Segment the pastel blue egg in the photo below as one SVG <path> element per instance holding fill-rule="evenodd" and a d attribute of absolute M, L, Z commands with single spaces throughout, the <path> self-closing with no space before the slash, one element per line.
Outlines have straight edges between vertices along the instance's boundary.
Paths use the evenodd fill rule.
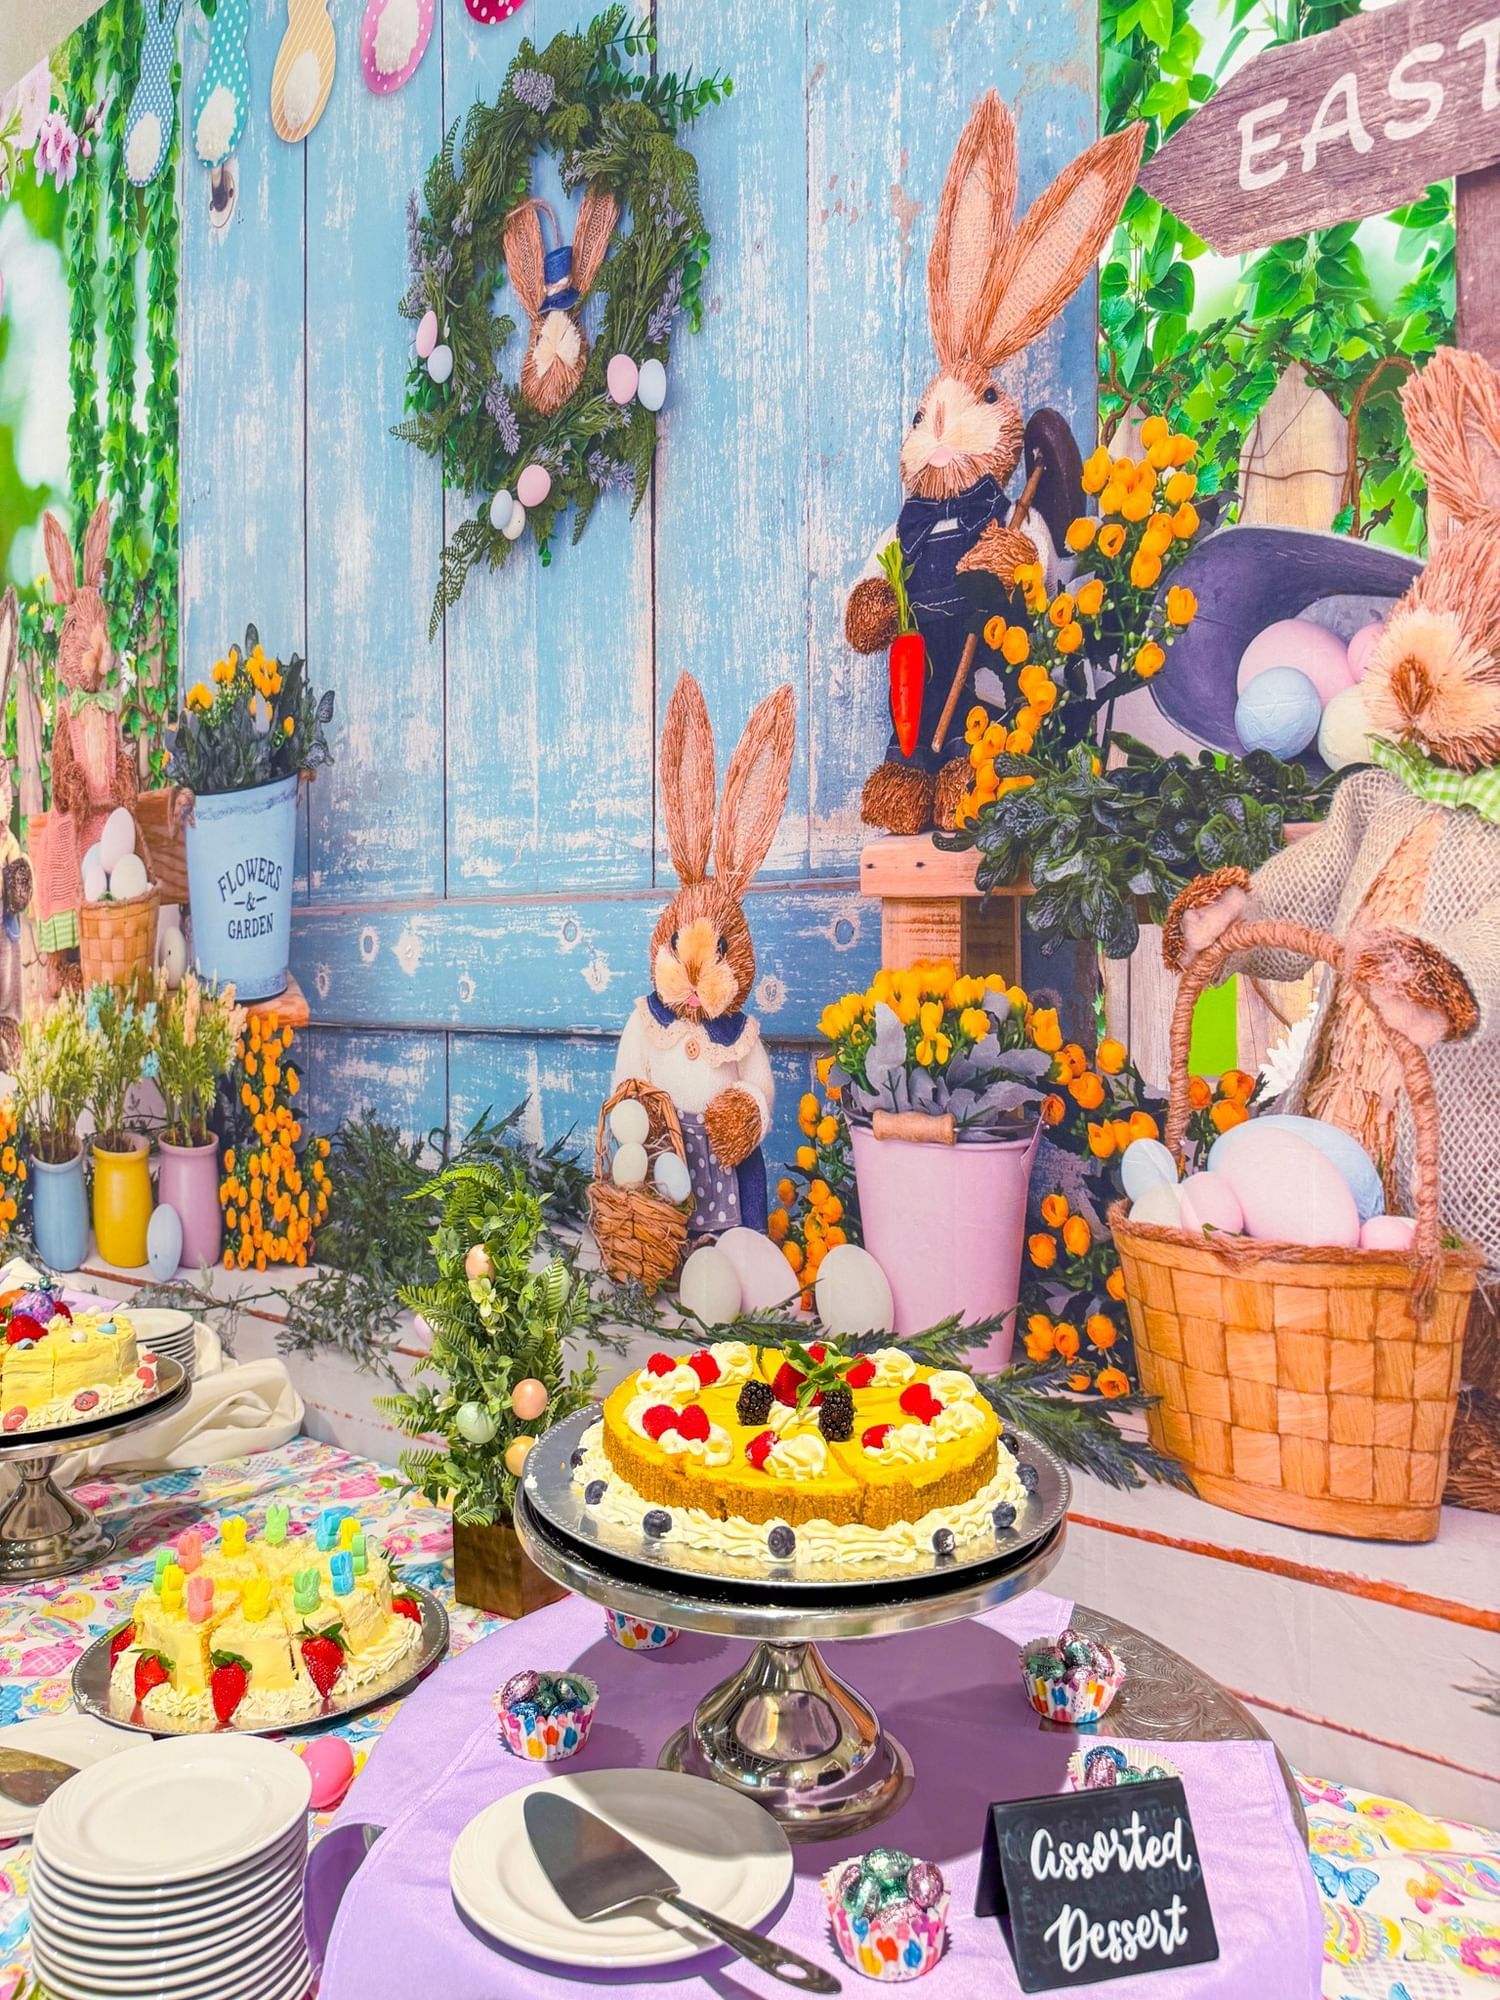
<path fill-rule="evenodd" d="M 1254 677 L 1239 696 L 1234 715 L 1235 731 L 1245 750 L 1262 749 L 1283 760 L 1305 750 L 1316 738 L 1322 715 L 1322 703 L 1316 686 L 1307 675 L 1292 667 L 1276 667 Z"/>
<path fill-rule="evenodd" d="M 1143 1138 L 1132 1141 L 1121 1157 L 1121 1176 L 1126 1194 L 1132 1202 L 1139 1200 L 1152 1185 L 1176 1186 L 1178 1178 L 1176 1163 L 1165 1145 L 1159 1140 Z"/>
<path fill-rule="evenodd" d="M 1352 1194 L 1361 1223 L 1385 1211 L 1385 1195 L 1380 1173 L 1363 1146 L 1342 1128 L 1320 1120 L 1292 1114 L 1264 1114 L 1230 1129 L 1215 1141 L 1208 1158 L 1209 1171 L 1221 1170 L 1226 1150 L 1252 1128 L 1279 1128 L 1297 1136 L 1318 1149 L 1339 1174 Z"/>
<path fill-rule="evenodd" d="M 640 367 L 637 388 L 638 401 L 649 412 L 658 412 L 665 403 L 667 392 L 667 378 L 663 362 L 654 358 L 648 358 Z"/>
<path fill-rule="evenodd" d="M 168 1204 L 161 1204 L 152 1212 L 147 1233 L 147 1264 L 151 1277 L 158 1282 L 166 1282 L 175 1276 L 182 1260 L 183 1232 L 181 1219 L 175 1208 Z"/>

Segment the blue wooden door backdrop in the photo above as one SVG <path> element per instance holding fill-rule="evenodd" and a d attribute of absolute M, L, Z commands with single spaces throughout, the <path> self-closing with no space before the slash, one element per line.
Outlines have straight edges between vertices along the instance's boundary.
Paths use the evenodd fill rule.
<path fill-rule="evenodd" d="M 185 163 L 182 390 L 184 682 L 198 678 L 252 617 L 269 647 L 306 652 L 316 682 L 338 688 L 337 760 L 307 794 L 293 957 L 316 1021 L 308 1106 L 319 1126 L 372 1102 L 414 1131 L 528 1098 L 534 1135 L 591 1130 L 621 1022 L 643 985 L 652 915 L 670 881 L 654 773 L 658 721 L 678 673 L 690 668 L 704 684 L 723 762 L 754 701 L 785 679 L 798 689 L 799 735 L 788 813 L 750 911 L 760 967 L 755 999 L 782 1084 L 774 1158 L 785 1157 L 822 1002 L 867 978 L 879 959 L 878 907 L 857 895 L 858 785 L 886 738 L 884 663 L 854 657 L 842 638 L 842 599 L 878 531 L 896 514 L 898 441 L 932 363 L 924 267 L 943 174 L 964 117 L 991 83 L 1018 112 L 1025 202 L 1096 132 L 1094 10 L 969 0 L 658 0 L 659 66 L 730 72 L 735 96 L 691 130 L 713 242 L 704 332 L 678 338 L 652 493 L 633 522 L 617 497 L 543 571 L 526 544 L 499 574 L 477 573 L 432 643 L 426 630 L 438 548 L 466 502 L 443 491 L 435 464 L 396 440 L 410 329 L 395 310 L 405 283 L 404 206 L 451 121 L 498 90 L 518 42 L 582 24 L 590 0 L 532 0 L 501 26 L 476 26 L 459 0 L 441 0 L 431 46 L 412 83 L 390 98 L 371 95 L 358 71 L 358 0 L 338 0 L 338 75 L 323 119 L 304 146 L 277 139 L 266 106 L 286 0 L 252 0 L 252 112 L 238 153 L 239 205 L 227 230 L 210 228 L 207 172 Z M 1088 290 L 1010 376 L 1021 403 L 1057 402 L 1084 436 L 1093 420 L 1093 299 Z M 206 49 L 188 36 L 182 101 L 192 104 Z"/>

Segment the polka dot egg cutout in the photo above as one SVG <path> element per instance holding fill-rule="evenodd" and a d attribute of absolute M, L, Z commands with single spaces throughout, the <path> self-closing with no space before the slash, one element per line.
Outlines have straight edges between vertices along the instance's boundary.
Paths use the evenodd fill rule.
<path fill-rule="evenodd" d="M 1252 1120 L 1241 1128 L 1244 1136 L 1213 1170 L 1225 1178 L 1239 1199 L 1245 1220 L 1245 1233 L 1260 1240 L 1351 1248 L 1358 1244 L 1360 1223 L 1354 1199 L 1342 1176 L 1322 1152 L 1294 1133 L 1265 1127 L 1264 1121 Z"/>
<path fill-rule="evenodd" d="M 1285 760 L 1306 749 L 1316 739 L 1323 711 L 1318 689 L 1307 675 L 1293 667 L 1273 667 L 1255 677 L 1240 695 L 1235 710 L 1233 726 L 1245 751 L 1262 750 Z"/>
<path fill-rule="evenodd" d="M 1276 622 L 1264 628 L 1250 641 L 1239 661 L 1236 685 L 1241 695 L 1253 681 L 1269 671 L 1290 667 L 1304 674 L 1316 688 L 1320 704 L 1353 682 L 1346 643 L 1337 635 L 1309 618 L 1297 617 Z"/>

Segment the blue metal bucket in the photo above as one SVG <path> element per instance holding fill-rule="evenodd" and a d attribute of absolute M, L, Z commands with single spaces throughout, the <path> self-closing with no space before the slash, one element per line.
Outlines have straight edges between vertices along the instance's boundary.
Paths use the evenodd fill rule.
<path fill-rule="evenodd" d="M 245 791 L 197 796 L 186 840 L 195 965 L 201 977 L 220 985 L 232 982 L 241 1001 L 265 1000 L 280 995 L 287 986 L 298 779 L 296 775 Z"/>

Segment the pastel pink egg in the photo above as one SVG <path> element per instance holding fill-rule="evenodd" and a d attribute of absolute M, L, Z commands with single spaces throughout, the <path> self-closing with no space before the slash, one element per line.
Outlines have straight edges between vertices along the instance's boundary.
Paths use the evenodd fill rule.
<path fill-rule="evenodd" d="M 419 321 L 414 339 L 415 351 L 420 359 L 428 359 L 438 341 L 439 326 L 437 316 L 434 310 L 428 309 Z"/>
<path fill-rule="evenodd" d="M 1353 682 L 1345 642 L 1325 628 L 1303 617 L 1277 621 L 1256 634 L 1241 656 L 1237 674 L 1237 691 L 1243 693 L 1248 684 L 1261 674 L 1275 667 L 1292 667 L 1310 679 L 1324 702 Z"/>
<path fill-rule="evenodd" d="M 1370 1217 L 1362 1226 L 1359 1239 L 1361 1248 L 1375 1251 L 1406 1252 L 1411 1248 L 1415 1235 L 1415 1221 L 1411 1218 L 1397 1215 L 1381 1214 Z"/>
<path fill-rule="evenodd" d="M 1385 626 L 1378 622 L 1373 622 L 1361 628 L 1353 634 L 1348 643 L 1348 660 L 1350 671 L 1356 683 L 1363 680 L 1370 667 L 1375 646 Z"/>
<path fill-rule="evenodd" d="M 1298 1136 L 1277 1128 L 1258 1129 L 1252 1121 L 1213 1173 L 1227 1182 L 1238 1200 L 1244 1217 L 1244 1233 L 1261 1240 L 1352 1248 L 1359 1244 L 1359 1214 L 1347 1183 L 1327 1156 Z"/>
<path fill-rule="evenodd" d="M 517 480 L 516 493 L 521 505 L 527 508 L 537 507 L 545 501 L 551 489 L 551 476 L 546 467 L 537 463 L 530 463 L 522 470 Z"/>
<path fill-rule="evenodd" d="M 348 1742 L 337 1736 L 325 1736 L 308 1743 L 302 1753 L 311 1783 L 310 1804 L 314 1810 L 327 1810 L 337 1805 L 347 1791 L 354 1777 L 354 1758 Z"/>
<path fill-rule="evenodd" d="M 1181 1226 L 1188 1231 L 1211 1231 L 1233 1234 L 1244 1233 L 1244 1218 L 1239 1198 L 1220 1173 L 1201 1172 L 1191 1176 L 1181 1184 L 1179 1191 Z"/>
<path fill-rule="evenodd" d="M 526 1378 L 516 1384 L 511 1393 L 511 1403 L 514 1414 L 523 1421 L 533 1421 L 542 1415 L 548 1405 L 549 1395 L 544 1383 L 534 1378 Z"/>
<path fill-rule="evenodd" d="M 639 379 L 639 370 L 634 360 L 628 354 L 618 353 L 611 358 L 606 368 L 606 381 L 608 392 L 612 400 L 622 406 L 628 404 L 635 396 Z"/>

